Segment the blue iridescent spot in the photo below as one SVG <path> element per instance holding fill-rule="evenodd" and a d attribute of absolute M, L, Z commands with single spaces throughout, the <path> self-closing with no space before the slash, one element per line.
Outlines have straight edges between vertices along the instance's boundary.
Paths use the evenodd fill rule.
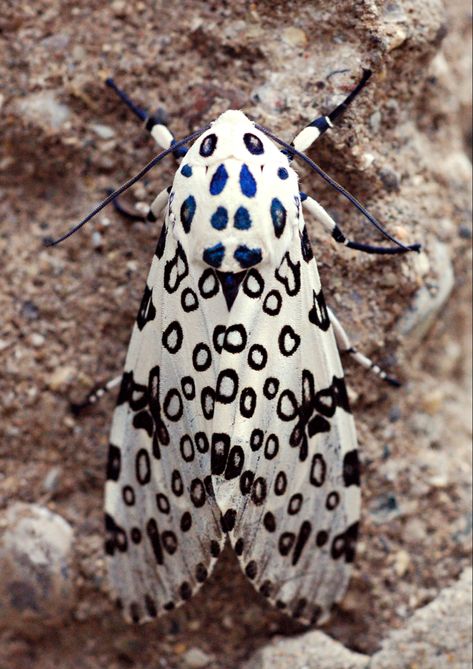
<path fill-rule="evenodd" d="M 239 245 L 234 253 L 234 257 L 239 263 L 241 267 L 246 269 L 255 265 L 262 261 L 262 252 L 260 248 L 250 248 L 245 245 Z"/>
<path fill-rule="evenodd" d="M 246 230 L 250 228 L 252 224 L 251 218 L 248 210 L 244 207 L 239 207 L 235 213 L 234 218 L 234 227 L 240 230 Z"/>
<path fill-rule="evenodd" d="M 285 180 L 288 178 L 289 174 L 286 168 L 280 167 L 277 173 L 279 178 L 283 180 Z"/>
<path fill-rule="evenodd" d="M 211 217 L 211 223 L 212 227 L 218 230 L 222 230 L 225 229 L 228 223 L 228 213 L 225 207 L 219 206 Z"/>
<path fill-rule="evenodd" d="M 278 198 L 273 198 L 270 211 L 276 237 L 279 238 L 283 233 L 286 222 L 286 210 Z"/>
<path fill-rule="evenodd" d="M 186 177 L 191 177 L 192 175 L 192 167 L 188 164 L 187 164 L 183 166 L 181 170 L 181 174 Z"/>
<path fill-rule="evenodd" d="M 204 262 L 205 262 L 213 267 L 218 268 L 221 266 L 225 253 L 225 246 L 220 242 L 213 246 L 208 248 L 204 250 L 203 254 L 203 258 Z"/>
<path fill-rule="evenodd" d="M 240 184 L 241 189 L 243 194 L 248 197 L 254 197 L 256 193 L 257 187 L 256 182 L 247 165 L 245 163 L 241 169 L 239 178 Z"/>
<path fill-rule="evenodd" d="M 180 218 L 185 232 L 189 233 L 192 221 L 195 214 L 196 208 L 196 203 L 195 199 L 191 194 L 184 201 L 181 206 L 180 213 Z"/>
<path fill-rule="evenodd" d="M 215 172 L 212 177 L 210 184 L 210 192 L 212 195 L 216 195 L 220 194 L 223 190 L 225 186 L 228 179 L 228 174 L 224 164 L 220 164 Z"/>

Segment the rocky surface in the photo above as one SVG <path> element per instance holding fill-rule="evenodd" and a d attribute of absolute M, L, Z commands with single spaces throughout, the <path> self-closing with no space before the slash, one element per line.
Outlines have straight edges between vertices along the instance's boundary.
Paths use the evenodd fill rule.
<path fill-rule="evenodd" d="M 302 633 L 300 627 L 269 608 L 245 581 L 232 557 L 226 553 L 206 586 L 186 607 L 148 627 L 127 628 L 107 598 L 102 555 L 102 491 L 112 397 L 78 420 L 69 411 L 70 401 L 80 400 L 96 382 L 114 377 L 121 366 L 157 235 L 156 227 L 129 223 L 108 209 L 61 247 L 43 249 L 42 239 L 63 233 L 102 198 L 104 189 L 127 179 L 154 155 L 155 148 L 136 121 L 103 84 L 110 74 L 144 106 L 166 108 L 176 136 L 183 136 L 229 108 L 240 108 L 288 140 L 320 111 L 327 112 L 350 91 L 365 66 L 375 71 L 369 86 L 337 127 L 309 151 L 312 158 L 352 192 L 402 240 L 423 242 L 422 255 L 379 259 L 338 248 L 310 221 L 310 230 L 328 300 L 358 347 L 405 381 L 395 392 L 345 360 L 359 438 L 364 481 L 361 538 L 355 571 L 348 594 L 324 631 L 352 652 L 373 657 L 381 642 L 455 581 L 470 559 L 471 410 L 469 368 L 471 224 L 469 139 L 471 102 L 470 5 L 464 0 L 427 0 L 303 2 L 150 2 L 42 0 L 32 3 L 5 1 L 0 18 L 0 128 L 1 260 L 0 290 L 1 330 L 0 507 L 7 518 L 18 501 L 43 505 L 74 528 L 72 585 L 65 615 L 31 639 L 14 610 L 2 620 L 0 667 L 65 668 L 178 667 L 207 658 L 210 669 L 234 669 L 273 637 Z M 343 201 L 304 168 L 299 168 L 304 190 L 317 197 L 351 238 L 378 241 L 376 233 Z M 129 200 L 148 201 L 171 180 L 174 167 L 170 159 L 134 188 Z"/>
<path fill-rule="evenodd" d="M 74 575 L 72 569 L 73 543 L 73 531 L 70 525 L 58 515 L 37 504 L 27 504 L 19 502 L 12 504 L 0 518 L 0 628 L 15 629 L 30 636 L 41 635 L 43 626 L 61 625 L 70 614 L 74 600 Z"/>
<path fill-rule="evenodd" d="M 416 611 L 403 628 L 393 631 L 381 644 L 381 650 L 372 656 L 352 652 L 322 632 L 316 631 L 291 639 L 278 639 L 255 654 L 243 669 L 285 669 L 292 667 L 307 669 L 411 669 L 419 667 L 433 669 L 470 669 L 472 661 L 471 618 L 472 604 L 472 570 L 467 568 L 455 585 L 445 589 L 432 603 Z"/>

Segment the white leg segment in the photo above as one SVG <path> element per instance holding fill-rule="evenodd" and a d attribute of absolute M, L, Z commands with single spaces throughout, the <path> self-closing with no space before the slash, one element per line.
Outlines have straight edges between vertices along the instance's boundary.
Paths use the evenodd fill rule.
<path fill-rule="evenodd" d="M 357 362 L 363 367 L 376 375 L 391 385 L 396 387 L 400 387 L 400 382 L 390 376 L 368 357 L 361 353 L 352 345 L 348 336 L 343 327 L 330 308 L 328 310 L 329 316 L 334 329 L 334 332 L 338 347 L 342 351 L 349 353 L 356 362 Z"/>

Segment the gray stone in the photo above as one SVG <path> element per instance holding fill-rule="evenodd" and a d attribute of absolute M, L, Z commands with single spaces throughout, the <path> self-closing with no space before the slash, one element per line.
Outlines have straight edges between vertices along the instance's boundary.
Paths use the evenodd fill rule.
<path fill-rule="evenodd" d="M 289 639 L 277 639 L 264 648 L 256 652 L 243 669 L 367 669 L 370 660 L 368 656 L 352 652 L 339 643 L 320 631 L 313 631 L 301 636 Z"/>
<path fill-rule="evenodd" d="M 23 98 L 17 102 L 17 107 L 22 116 L 35 125 L 45 128 L 49 128 L 55 130 L 59 129 L 70 117 L 70 109 L 65 105 L 61 103 L 57 100 L 55 92 L 51 90 L 46 90 L 41 92 L 32 94 Z"/>
<path fill-rule="evenodd" d="M 471 620 L 472 600 L 472 570 L 467 568 L 455 585 L 443 590 L 435 600 L 415 613 L 403 629 L 393 631 L 382 644 L 382 649 L 371 657 L 353 652 L 320 631 L 309 632 L 304 635 L 290 639 L 278 639 L 256 652 L 243 669 L 428 669 L 470 669 L 472 661 Z"/>
<path fill-rule="evenodd" d="M 187 651 L 183 654 L 183 660 L 186 666 L 192 669 L 202 669 L 205 667 L 207 667 L 214 658 L 206 653 L 200 649 L 196 647 L 192 647 Z"/>
<path fill-rule="evenodd" d="M 409 347 L 415 347 L 428 331 L 435 321 L 437 315 L 447 301 L 454 286 L 454 276 L 452 263 L 449 256 L 448 248 L 442 242 L 435 242 L 429 252 L 430 265 L 435 268 L 436 280 L 421 287 L 414 296 L 410 306 L 397 325 L 399 332 L 405 337 Z"/>
<path fill-rule="evenodd" d="M 71 526 L 60 516 L 37 504 L 15 503 L 0 517 L 0 626 L 18 630 L 26 634 L 36 634 L 38 629 L 46 625 L 63 623 L 72 606 L 73 600 L 73 580 L 71 560 L 73 533 Z"/>
<path fill-rule="evenodd" d="M 433 669 L 470 669 L 472 664 L 471 618 L 472 604 L 472 570 L 467 568 L 455 585 L 443 590 L 437 598 L 428 605 L 420 609 L 412 616 L 403 629 L 392 632 L 382 644 L 382 650 L 373 656 L 369 669 L 411 669 L 415 667 Z"/>

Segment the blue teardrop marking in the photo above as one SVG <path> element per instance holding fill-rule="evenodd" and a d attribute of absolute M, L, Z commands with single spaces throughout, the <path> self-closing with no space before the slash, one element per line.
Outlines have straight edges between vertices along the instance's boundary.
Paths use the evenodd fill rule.
<path fill-rule="evenodd" d="M 242 268 L 246 269 L 255 265 L 262 261 L 262 252 L 260 248 L 250 248 L 245 245 L 239 245 L 234 253 L 234 257 L 239 263 Z"/>
<path fill-rule="evenodd" d="M 246 230 L 250 228 L 252 224 L 251 218 L 248 210 L 244 207 L 239 207 L 235 213 L 234 218 L 234 227 L 240 230 Z"/>
<path fill-rule="evenodd" d="M 239 179 L 241 190 L 244 195 L 250 198 L 255 196 L 257 188 L 256 180 L 254 178 L 247 165 L 245 163 L 241 169 Z"/>
<path fill-rule="evenodd" d="M 271 205 L 270 211 L 275 233 L 277 238 L 281 237 L 286 223 L 286 210 L 278 198 L 273 198 Z"/>
<path fill-rule="evenodd" d="M 187 164 L 183 166 L 181 170 L 181 174 L 185 177 L 191 177 L 192 175 L 192 167 L 188 164 Z"/>
<path fill-rule="evenodd" d="M 225 253 L 225 246 L 220 242 L 213 246 L 208 248 L 204 250 L 203 255 L 203 260 L 208 264 L 213 267 L 218 268 L 221 266 Z"/>
<path fill-rule="evenodd" d="M 223 190 L 225 186 L 228 179 L 228 174 L 224 164 L 220 164 L 215 172 L 212 177 L 210 184 L 210 191 L 211 195 L 216 195 L 220 194 Z"/>
<path fill-rule="evenodd" d="M 191 194 L 184 201 L 181 206 L 180 212 L 180 216 L 183 227 L 185 232 L 189 233 L 192 221 L 195 214 L 196 208 L 196 203 L 195 199 Z"/>
<path fill-rule="evenodd" d="M 289 174 L 286 168 L 280 167 L 277 172 L 278 176 L 281 180 L 285 180 L 288 178 Z"/>
<path fill-rule="evenodd" d="M 222 230 L 225 229 L 228 223 L 228 213 L 225 207 L 220 206 L 211 216 L 211 223 L 212 227 L 218 230 Z"/>

